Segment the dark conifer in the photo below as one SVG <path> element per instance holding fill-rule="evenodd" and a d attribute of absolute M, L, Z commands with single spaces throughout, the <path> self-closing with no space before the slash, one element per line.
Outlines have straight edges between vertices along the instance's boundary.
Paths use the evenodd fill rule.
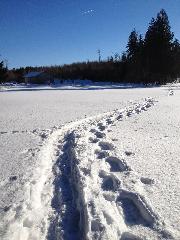
<path fill-rule="evenodd" d="M 127 49 L 127 56 L 128 60 L 133 60 L 135 57 L 137 53 L 139 44 L 138 35 L 135 29 L 130 33 L 130 35 L 128 40 Z"/>
<path fill-rule="evenodd" d="M 172 51 L 173 59 L 173 74 L 174 78 L 180 77 L 180 44 L 178 40 L 176 38 L 173 43 Z"/>
<path fill-rule="evenodd" d="M 161 81 L 161 82 L 166 80 L 172 73 L 172 66 L 173 62 L 172 57 L 172 43 L 174 35 L 173 34 L 170 27 L 168 17 L 165 11 L 162 9 L 157 15 L 156 19 L 153 18 L 147 31 L 145 37 L 145 52 L 144 57 L 147 76 L 150 80 L 151 81 L 156 81 L 155 77 L 156 78 Z"/>
<path fill-rule="evenodd" d="M 7 77 L 7 67 L 4 66 L 4 61 L 1 61 L 0 64 L 0 83 L 5 82 Z"/>

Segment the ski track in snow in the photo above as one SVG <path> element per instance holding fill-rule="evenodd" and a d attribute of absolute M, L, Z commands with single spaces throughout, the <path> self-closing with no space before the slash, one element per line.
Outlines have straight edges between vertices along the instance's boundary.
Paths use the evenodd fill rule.
<path fill-rule="evenodd" d="M 111 131 L 111 126 L 115 125 L 117 121 L 123 121 L 133 116 L 144 112 L 154 105 L 155 101 L 150 97 L 141 102 L 133 104 L 129 107 L 88 118 L 59 127 L 55 127 L 50 130 L 35 130 L 30 133 L 38 135 L 44 139 L 44 144 L 42 148 L 38 153 L 38 158 L 40 162 L 30 182 L 25 186 L 26 200 L 20 207 L 15 206 L 8 210 L 5 217 L 10 227 L 7 231 L 5 239 L 16 239 L 20 240 L 31 239 L 47 239 L 51 240 L 58 239 L 112 239 L 131 240 L 154 239 L 174 239 L 171 232 L 165 224 L 154 211 L 149 199 L 146 200 L 145 187 L 153 185 L 155 180 L 140 176 L 128 165 L 122 156 L 118 156 L 113 142 L 117 139 L 109 139 L 107 135 L 108 131 Z M 127 157 L 134 154 L 130 152 L 124 152 Z M 9 132 L 1 132 L 1 134 L 6 134 Z"/>

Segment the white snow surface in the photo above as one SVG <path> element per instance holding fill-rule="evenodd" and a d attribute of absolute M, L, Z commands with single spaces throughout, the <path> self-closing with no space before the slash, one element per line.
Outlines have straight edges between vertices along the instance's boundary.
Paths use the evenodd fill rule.
<path fill-rule="evenodd" d="M 180 239 L 180 173 L 179 149 L 180 109 L 180 95 L 178 87 L 173 88 L 173 94 L 168 94 L 172 90 L 165 87 L 153 88 L 125 88 L 106 87 L 101 88 L 46 89 L 22 89 L 0 92 L 0 157 L 0 239 L 27 240 L 34 239 L 119 239 L 123 240 L 162 239 Z"/>

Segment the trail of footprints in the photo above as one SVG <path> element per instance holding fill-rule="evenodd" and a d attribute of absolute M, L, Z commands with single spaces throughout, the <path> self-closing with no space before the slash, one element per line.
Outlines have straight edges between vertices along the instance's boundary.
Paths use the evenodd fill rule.
<path fill-rule="evenodd" d="M 138 114 L 146 110 L 153 105 L 154 101 L 151 99 L 146 99 L 144 104 L 135 104 L 133 107 L 125 109 L 121 111 L 116 110 L 111 114 L 96 124 L 94 128 L 90 129 L 90 135 L 88 139 L 90 145 L 92 145 L 93 153 L 96 159 L 105 163 L 109 167 L 105 170 L 101 169 L 98 173 L 98 183 L 104 198 L 106 201 L 114 203 L 122 214 L 124 223 L 127 227 L 127 231 L 122 232 L 119 234 L 120 240 L 139 240 L 146 239 L 138 234 L 137 230 L 134 232 L 134 226 L 140 226 L 144 229 L 148 228 L 152 232 L 153 230 L 158 237 L 154 239 L 173 239 L 170 233 L 164 230 L 159 223 L 159 219 L 148 204 L 143 196 L 141 196 L 138 192 L 129 190 L 127 186 L 129 182 L 136 184 L 133 178 L 134 172 L 124 159 L 122 159 L 116 154 L 116 150 L 113 142 L 118 139 L 113 139 L 111 140 L 107 138 L 106 133 L 111 131 L 110 127 L 114 125 L 117 121 L 121 121 L 125 118 L 131 117 L 135 114 Z M 45 140 L 53 130 L 42 130 L 36 129 L 32 131 L 22 131 L 0 132 L 0 134 L 19 133 L 31 133 L 38 136 Z M 91 218 L 91 231 L 98 232 L 103 232 L 103 225 L 95 218 Z M 140 177 L 138 180 L 143 187 L 154 185 L 154 180 L 144 177 Z M 112 224 L 114 220 L 106 210 L 106 208 L 103 208 L 102 213 L 108 225 Z M 96 208 L 93 202 L 89 202 L 89 206 L 92 216 L 96 216 Z M 85 167 L 83 173 L 88 176 L 90 173 L 90 169 Z M 133 156 L 134 153 L 127 151 L 124 153 L 126 157 Z M 12 176 L 10 181 L 16 181 L 16 176 Z M 93 239 L 104 239 L 98 237 L 97 238 L 95 233 Z M 58 151 L 57 155 L 59 155 Z"/>
<path fill-rule="evenodd" d="M 157 235 L 157 239 L 174 239 L 169 232 L 163 229 L 160 225 L 158 216 L 153 212 L 151 208 L 147 203 L 145 199 L 138 192 L 126 190 L 123 185 L 123 179 L 131 178 L 133 172 L 131 168 L 127 164 L 125 160 L 118 157 L 115 152 L 115 148 L 111 140 L 106 138 L 106 134 L 110 129 L 108 128 L 115 124 L 116 121 L 121 121 L 125 117 L 130 117 L 134 114 L 138 114 L 143 111 L 145 111 L 154 103 L 151 101 L 147 101 L 143 106 L 137 105 L 132 109 L 128 109 L 123 112 L 113 114 L 108 118 L 98 123 L 96 127 L 90 130 L 91 135 L 89 138 L 89 142 L 95 145 L 94 149 L 95 149 L 94 153 L 96 158 L 106 162 L 109 166 L 109 172 L 102 170 L 99 172 L 99 176 L 101 185 L 100 187 L 104 194 L 104 198 L 108 201 L 115 201 L 118 209 L 119 207 L 123 213 L 125 223 L 129 231 L 125 232 L 121 234 L 120 240 L 142 240 L 142 237 L 138 236 L 137 231 L 134 235 L 133 230 L 133 226 L 141 226 L 150 230 L 155 231 Z M 150 186 L 154 184 L 154 180 L 140 176 L 139 181 L 142 185 L 146 186 L 146 185 Z M 134 153 L 127 151 L 124 153 L 127 157 L 134 154 Z M 95 227 L 90 228 L 95 231 L 98 230 Z M 108 215 L 105 211 L 103 215 Z M 107 220 L 110 221 L 110 215 Z M 92 221 L 92 226 L 95 225 Z"/>
<path fill-rule="evenodd" d="M 33 135 L 41 137 L 42 140 L 46 139 L 49 135 L 49 134 L 53 132 L 54 127 L 55 128 L 58 128 L 56 127 L 57 126 L 53 127 L 53 129 L 49 129 L 39 130 L 41 129 L 27 130 L 20 130 L 4 131 L 0 131 L 0 136 L 3 135 L 9 135 L 14 134 L 12 135 L 21 134 L 33 134 Z"/>

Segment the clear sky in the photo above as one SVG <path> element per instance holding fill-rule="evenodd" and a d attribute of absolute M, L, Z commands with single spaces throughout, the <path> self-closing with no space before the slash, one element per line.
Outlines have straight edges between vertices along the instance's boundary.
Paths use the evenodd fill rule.
<path fill-rule="evenodd" d="M 77 61 L 84 61 L 98 59 L 97 50 L 101 49 L 102 58 L 105 59 L 116 52 L 121 53 L 125 48 L 130 31 L 134 28 L 140 33 L 144 34 L 152 17 L 156 17 L 158 11 L 163 7 L 168 14 L 171 26 L 176 38 L 180 39 L 180 0 L 0 0 L 0 53 L 2 59 L 7 59 L 9 68 L 24 66 L 32 66 L 49 65 L 69 63 Z"/>

